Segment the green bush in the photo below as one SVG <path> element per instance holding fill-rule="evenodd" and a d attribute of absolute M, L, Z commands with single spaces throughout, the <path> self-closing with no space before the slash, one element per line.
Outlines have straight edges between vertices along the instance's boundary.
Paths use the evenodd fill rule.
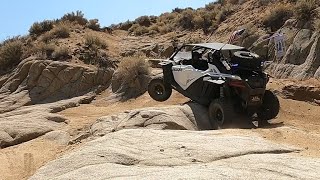
<path fill-rule="evenodd" d="M 51 21 L 46 20 L 42 22 L 36 22 L 30 27 L 29 32 L 31 36 L 38 36 L 46 32 L 50 31 L 53 27 L 53 22 Z"/>
<path fill-rule="evenodd" d="M 294 12 L 295 17 L 298 21 L 305 22 L 312 20 L 315 16 L 316 18 L 317 12 L 314 10 L 317 8 L 316 1 L 314 0 L 299 0 L 294 9 L 295 14 Z"/>
<path fill-rule="evenodd" d="M 271 31 L 275 31 L 282 27 L 286 20 L 288 20 L 291 16 L 292 18 L 293 13 L 292 8 L 289 6 L 282 5 L 278 6 L 274 9 L 266 16 L 263 19 L 263 25 L 268 28 L 271 28 Z"/>
<path fill-rule="evenodd" d="M 23 54 L 23 44 L 20 40 L 17 40 L 13 41 L 7 41 L 7 42 L 2 44 L 0 48 L 0 69 L 4 70 L 5 69 L 10 68 L 14 66 L 20 62 Z"/>
<path fill-rule="evenodd" d="M 88 20 L 84 17 L 84 13 L 81 11 L 75 11 L 77 12 L 73 12 L 65 14 L 65 15 L 59 20 L 64 21 L 74 22 L 84 26 L 88 23 Z"/>

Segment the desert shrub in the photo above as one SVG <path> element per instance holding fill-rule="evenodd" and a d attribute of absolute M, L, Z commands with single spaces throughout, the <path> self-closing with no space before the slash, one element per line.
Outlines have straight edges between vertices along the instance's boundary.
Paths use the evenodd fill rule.
<path fill-rule="evenodd" d="M 41 42 L 37 44 L 36 44 L 33 51 L 34 51 L 34 53 L 38 56 L 42 58 L 51 58 L 53 53 L 56 49 L 57 48 L 55 44 L 53 43 L 47 43 Z"/>
<path fill-rule="evenodd" d="M 25 36 L 13 36 L 15 37 L 11 37 L 6 39 L 1 42 L 0 43 L 0 48 L 10 42 L 14 42 L 18 41 L 23 42 L 27 40 L 28 38 Z"/>
<path fill-rule="evenodd" d="M 286 20 L 288 20 L 293 14 L 292 10 L 290 6 L 289 6 L 282 5 L 278 6 L 274 9 L 268 14 L 263 18 L 263 25 L 266 27 L 271 28 L 271 31 L 275 31 L 282 27 Z"/>
<path fill-rule="evenodd" d="M 56 38 L 66 38 L 70 37 L 70 29 L 68 24 L 64 23 L 60 23 L 56 25 L 51 31 L 44 33 L 41 37 L 41 39 L 42 41 L 47 43 Z"/>
<path fill-rule="evenodd" d="M 167 25 L 163 25 L 165 26 L 161 26 L 159 27 L 159 31 L 161 34 L 165 34 L 172 31 L 172 29 Z"/>
<path fill-rule="evenodd" d="M 2 44 L 0 48 L 0 69 L 4 70 L 5 69 L 10 68 L 19 63 L 23 54 L 23 43 L 19 40 L 16 40 L 12 41 L 8 41 Z"/>
<path fill-rule="evenodd" d="M 224 19 L 225 21 L 227 17 L 233 13 L 233 11 L 231 7 L 232 6 L 224 6 L 218 13 L 216 18 L 219 23 L 224 21 Z"/>
<path fill-rule="evenodd" d="M 206 33 L 210 30 L 213 25 L 213 24 L 215 21 L 215 13 L 211 13 L 207 11 L 201 10 L 199 10 L 197 14 L 197 15 L 194 16 L 193 20 L 194 26 L 195 24 L 195 29 L 201 29 Z"/>
<path fill-rule="evenodd" d="M 320 20 L 319 19 L 314 22 L 314 27 L 316 31 L 320 32 Z"/>
<path fill-rule="evenodd" d="M 153 16 L 149 16 L 149 17 L 151 24 L 153 24 L 157 22 L 158 20 L 158 16 L 151 15 Z"/>
<path fill-rule="evenodd" d="M 64 21 L 74 22 L 84 26 L 85 25 L 89 22 L 88 21 L 84 16 L 84 13 L 81 11 L 75 11 L 77 12 L 73 12 L 65 14 L 65 15 L 59 20 Z"/>
<path fill-rule="evenodd" d="M 217 2 L 216 4 L 216 2 L 213 2 L 209 3 L 205 5 L 205 9 L 208 11 L 212 11 L 215 10 Z"/>
<path fill-rule="evenodd" d="M 117 83 L 112 85 L 118 86 L 116 89 L 124 94 L 127 98 L 131 98 L 136 97 L 142 94 L 146 91 L 151 72 L 149 63 L 145 60 L 145 56 L 138 55 L 136 56 L 123 58 L 119 64 L 118 68 L 114 77 L 113 82 Z"/>
<path fill-rule="evenodd" d="M 149 27 L 151 25 L 151 21 L 149 17 L 150 16 L 143 16 L 139 17 L 134 21 L 141 26 Z"/>
<path fill-rule="evenodd" d="M 65 60 L 70 58 L 69 54 L 69 50 L 68 47 L 62 46 L 64 47 L 61 47 L 55 48 L 52 54 L 52 58 L 55 60 Z"/>
<path fill-rule="evenodd" d="M 140 26 L 139 24 L 134 24 L 129 30 L 129 32 L 134 33 L 134 34 L 139 36 L 145 34 L 149 32 L 149 29 L 148 28 L 144 26 Z"/>
<path fill-rule="evenodd" d="M 272 2 L 272 0 L 259 0 L 257 1 L 259 6 L 265 6 Z"/>
<path fill-rule="evenodd" d="M 159 22 L 172 23 L 176 20 L 175 19 L 178 15 L 178 13 L 164 13 L 160 15 L 158 19 Z"/>
<path fill-rule="evenodd" d="M 31 36 L 38 36 L 46 32 L 50 31 L 53 27 L 53 22 L 51 21 L 46 20 L 41 22 L 36 22 L 30 27 L 29 32 Z"/>
<path fill-rule="evenodd" d="M 134 23 L 133 22 L 128 20 L 129 21 L 123 22 L 125 23 L 120 23 L 119 25 L 119 29 L 128 31 L 132 26 Z"/>
<path fill-rule="evenodd" d="M 104 50 L 94 49 L 87 49 L 82 52 L 80 57 L 78 58 L 86 64 L 96 65 L 100 67 L 115 68 L 116 66 L 115 62 L 111 60 L 107 54 Z"/>
<path fill-rule="evenodd" d="M 187 9 L 188 10 L 184 10 L 179 16 L 177 22 L 178 26 L 182 28 L 182 29 L 191 30 L 194 28 L 193 17 L 194 19 L 194 14 L 193 10 Z"/>
<path fill-rule="evenodd" d="M 112 60 L 111 61 L 104 49 L 108 48 L 107 47 L 107 45 L 105 41 L 98 37 L 94 35 L 87 35 L 85 38 L 85 45 L 87 46 L 80 54 L 82 55 L 78 58 L 81 60 L 85 63 L 88 64 L 97 65 L 100 67 L 110 67 L 114 68 L 116 66 L 115 65 Z"/>
<path fill-rule="evenodd" d="M 41 36 L 41 41 L 45 42 L 46 43 L 50 42 L 51 40 L 55 38 L 51 32 L 50 31 L 45 33 Z"/>
<path fill-rule="evenodd" d="M 296 19 L 302 22 L 306 22 L 312 20 L 317 14 L 318 13 L 314 10 L 317 8 L 315 0 L 300 0 L 296 5 L 294 8 L 294 14 Z"/>
<path fill-rule="evenodd" d="M 70 29 L 68 25 L 63 23 L 59 23 L 52 31 L 53 36 L 56 38 L 66 38 L 70 37 Z"/>
<path fill-rule="evenodd" d="M 127 30 L 131 33 L 133 33 L 135 30 L 136 29 L 141 25 L 137 24 L 134 24 Z"/>
<path fill-rule="evenodd" d="M 228 4 L 229 3 L 234 5 L 239 4 L 239 0 L 228 0 Z"/>
<path fill-rule="evenodd" d="M 159 27 L 159 25 L 157 24 L 153 24 L 153 25 L 149 27 L 149 31 L 160 32 Z"/>
<path fill-rule="evenodd" d="M 100 26 L 99 21 L 98 19 L 93 19 L 89 20 L 89 21 L 86 26 L 90 29 L 94 30 L 95 31 L 100 31 L 101 30 Z"/>
<path fill-rule="evenodd" d="M 144 34 L 149 33 L 149 29 L 147 27 L 143 26 L 141 26 L 137 27 L 134 31 L 134 34 L 139 36 Z"/>
<path fill-rule="evenodd" d="M 239 4 L 241 5 L 248 1 L 249 0 L 239 0 Z"/>
<path fill-rule="evenodd" d="M 171 11 L 174 13 L 179 13 L 183 12 L 184 9 L 176 7 L 177 8 L 175 8 Z"/>
<path fill-rule="evenodd" d="M 88 34 L 90 35 L 85 36 L 85 45 L 90 48 L 94 48 L 97 49 L 101 48 L 103 49 L 107 48 L 107 45 L 105 41 L 99 37 L 92 34 Z"/>

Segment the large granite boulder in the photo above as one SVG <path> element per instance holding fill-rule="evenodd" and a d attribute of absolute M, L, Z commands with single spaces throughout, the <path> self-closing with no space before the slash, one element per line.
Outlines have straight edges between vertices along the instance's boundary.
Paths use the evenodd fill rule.
<path fill-rule="evenodd" d="M 47 60 L 39 60 L 35 58 L 30 58 L 21 62 L 14 71 L 10 74 L 1 78 L 0 79 L 0 113 L 7 112 L 25 105 L 30 105 L 40 103 L 48 103 L 83 95 L 87 93 L 98 89 L 99 86 L 107 86 L 112 77 L 113 69 L 99 69 L 92 67 L 82 66 L 70 63 Z"/>
<path fill-rule="evenodd" d="M 207 130 L 212 128 L 208 118 L 207 108 L 196 103 L 189 103 L 184 105 L 153 108 L 148 108 L 140 109 L 129 111 L 124 112 L 117 115 L 108 116 L 99 118 L 96 123 L 91 126 L 91 133 L 94 135 L 103 135 L 107 134 L 111 132 L 118 131 L 124 129 L 135 129 L 139 128 L 158 129 L 166 130 L 164 129 L 177 130 Z"/>
<path fill-rule="evenodd" d="M 265 178 L 276 179 L 319 179 L 320 159 L 314 158 L 305 158 L 290 154 L 298 150 L 296 148 L 275 144 L 258 137 L 233 135 L 227 131 L 173 131 L 139 129 L 129 130 L 122 130 L 97 139 L 49 163 L 38 170 L 29 180 L 46 179 L 106 179 L 115 178 L 122 179 L 210 179 L 214 178 L 221 179 L 261 179 Z"/>

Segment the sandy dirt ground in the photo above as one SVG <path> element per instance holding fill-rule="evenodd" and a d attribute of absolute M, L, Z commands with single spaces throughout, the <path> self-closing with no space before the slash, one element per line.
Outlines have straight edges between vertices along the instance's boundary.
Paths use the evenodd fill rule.
<path fill-rule="evenodd" d="M 272 125 L 265 128 L 243 128 L 235 127 L 228 130 L 230 133 L 246 135 L 258 135 L 264 138 L 278 143 L 291 145 L 301 148 L 300 152 L 295 154 L 298 156 L 320 157 L 320 107 L 309 103 L 287 99 L 279 98 L 281 105 L 280 113 L 276 119 L 272 121 Z M 58 145 L 48 141 L 40 138 L 18 145 L 6 148 L 0 150 L 0 180 L 6 180 L 25 179 L 34 173 L 40 167 L 46 163 L 66 153 L 75 148 L 81 147 L 82 143 L 66 146 Z M 124 102 L 115 102 L 109 99 L 110 94 L 107 90 L 97 97 L 91 104 L 81 105 L 79 107 L 68 109 L 59 113 L 65 116 L 69 119 L 69 124 L 62 129 L 70 133 L 71 136 L 74 137 L 88 130 L 91 124 L 93 124 L 97 118 L 133 109 L 148 107 L 161 107 L 169 105 L 183 104 L 190 100 L 184 97 L 175 91 L 168 101 L 162 103 L 152 100 L 147 93 L 135 99 Z M 269 89 L 280 90 L 284 85 L 294 82 L 287 80 L 273 80 L 269 85 Z M 304 83 L 318 85 L 317 82 L 304 82 Z"/>

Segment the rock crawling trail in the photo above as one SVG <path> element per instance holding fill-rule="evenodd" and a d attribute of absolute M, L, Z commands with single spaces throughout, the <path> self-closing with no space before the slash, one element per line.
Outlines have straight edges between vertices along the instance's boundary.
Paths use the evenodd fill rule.
<path fill-rule="evenodd" d="M 266 160 L 255 154 L 269 154 L 270 158 L 275 158 L 282 159 L 283 162 L 290 161 L 291 158 L 285 154 L 280 155 L 287 152 L 291 155 L 303 158 L 320 158 L 320 106 L 306 102 L 286 99 L 280 97 L 281 109 L 279 116 L 273 121 L 271 126 L 264 128 L 252 128 L 237 126 L 220 131 L 212 132 L 197 133 L 194 135 L 187 135 L 191 132 L 180 132 L 176 131 L 168 132 L 147 131 L 142 133 L 143 130 L 128 130 L 120 131 L 114 135 L 116 139 L 120 138 L 118 143 L 124 142 L 121 138 L 125 137 L 138 132 L 146 136 L 150 135 L 155 136 L 160 135 L 159 139 L 153 139 L 158 145 L 161 154 L 168 149 L 172 149 L 171 145 L 162 144 L 161 137 L 165 139 L 177 136 L 177 142 L 181 142 L 177 151 L 185 151 L 185 147 L 193 149 L 190 153 L 177 155 L 181 159 L 170 157 L 159 157 L 161 160 L 155 162 L 141 157 L 124 156 L 124 154 L 130 154 L 125 149 L 113 152 L 115 149 L 104 150 L 98 151 L 103 154 L 97 156 L 106 157 L 106 161 L 118 164 L 132 165 L 141 164 L 128 171 L 144 172 L 144 170 L 138 167 L 147 165 L 151 167 L 156 166 L 153 170 L 149 169 L 147 174 L 155 177 L 159 176 L 157 167 L 172 165 L 173 168 L 180 164 L 182 168 L 186 165 L 199 162 L 200 164 L 192 168 L 194 172 L 203 171 L 204 177 L 209 177 L 210 173 L 205 171 L 200 167 L 202 163 L 207 164 L 209 169 L 219 166 L 223 166 L 224 163 L 235 163 L 234 169 L 238 169 L 242 166 L 240 162 L 247 163 L 253 158 L 264 163 L 281 164 L 281 162 L 264 162 Z M 95 124 L 97 119 L 108 116 L 112 117 L 117 114 L 126 111 L 130 114 L 130 110 L 134 111 L 138 109 L 149 107 L 155 107 L 151 114 L 171 105 L 182 105 L 190 100 L 175 92 L 168 101 L 161 103 L 153 101 L 147 93 L 135 99 L 124 102 L 119 102 L 109 98 L 110 93 L 106 91 L 101 94 L 90 104 L 85 104 L 59 112 L 58 114 L 64 116 L 68 119 L 68 124 L 59 130 L 68 132 L 70 137 L 59 134 L 48 137 L 44 136 L 21 144 L 0 150 L 0 179 L 26 179 L 33 175 L 40 167 L 45 166 L 32 178 L 39 179 L 46 177 L 49 173 L 53 178 L 59 175 L 50 173 L 52 169 L 71 157 L 78 158 L 77 153 L 85 153 L 91 152 L 86 144 L 92 141 L 101 141 L 101 143 L 111 143 L 113 140 L 108 139 L 109 135 L 105 136 L 104 140 L 93 140 L 102 135 L 92 136 L 92 124 Z M 188 138 L 184 140 L 179 135 L 185 135 L 191 139 L 199 136 L 199 139 L 209 136 L 212 134 L 215 136 L 222 135 L 227 135 L 230 139 L 221 148 L 225 146 L 230 148 L 227 155 L 219 155 L 220 149 L 197 149 L 201 146 L 205 146 L 204 142 L 192 144 L 187 144 Z M 247 144 L 250 146 L 257 144 L 265 140 L 270 141 L 278 145 L 272 146 L 266 145 L 267 150 L 255 149 L 254 146 L 238 153 L 233 150 L 247 145 L 245 140 L 241 145 L 242 140 L 236 144 L 232 144 L 232 138 L 238 139 L 238 136 L 245 137 L 249 137 L 253 136 L 252 144 Z M 57 179 L 70 178 L 75 177 L 77 171 L 81 171 L 81 167 L 69 165 L 71 170 Z M 273 80 L 268 88 L 278 91 L 285 85 L 287 85 L 287 81 Z M 131 176 L 125 168 L 118 166 L 121 170 L 112 177 L 129 177 Z M 172 169 L 168 168 L 170 176 L 174 177 L 175 172 L 179 172 L 183 173 L 183 170 L 178 168 Z M 132 136 L 133 140 L 129 142 L 130 148 L 132 143 L 146 141 L 135 136 Z M 100 126 L 106 128 L 104 122 L 109 122 L 108 118 L 102 118 L 97 131 L 99 131 Z M 125 129 L 137 128 L 136 124 L 130 125 L 130 120 L 123 126 L 129 126 Z M 108 159 L 104 152 L 115 153 L 111 156 L 117 159 Z M 114 168 L 109 164 L 101 164 L 101 167 L 93 167 L 96 168 Z M 217 153 L 205 156 L 193 154 L 212 152 L 212 151 Z M 161 129 L 161 126 L 155 126 L 151 125 L 144 128 Z M 220 169 L 219 177 L 223 177 L 225 169 Z M 213 142 L 205 138 L 204 141 L 221 144 L 219 140 Z M 232 158 L 215 162 L 217 159 L 224 159 L 225 156 Z M 159 150 L 155 150 L 150 146 L 150 150 L 156 154 Z M 146 112 L 138 112 L 142 117 L 151 115 L 142 115 Z M 209 161 L 213 156 L 217 156 L 215 160 Z M 269 169 L 261 174 L 270 172 L 273 169 Z M 317 176 L 310 172 L 311 178 Z M 190 175 L 190 177 L 196 177 L 197 173 Z M 175 156 L 176 151 L 172 151 L 172 156 Z M 56 172 L 63 172 L 59 167 Z M 62 160 L 54 160 L 62 156 Z M 308 174 L 301 174 L 297 178 Z M 169 116 L 160 116 L 162 119 Z M 291 149 L 288 147 L 294 147 L 298 149 Z M 88 153 L 88 158 L 93 154 Z M 320 166 L 316 166 L 315 172 Z M 259 136 L 261 139 L 254 139 Z M 49 161 L 53 162 L 46 165 Z M 98 163 L 89 161 L 93 164 Z M 234 177 L 230 174 L 229 178 Z M 174 111 L 174 108 L 168 108 Z M 170 110 L 166 110 L 170 114 Z M 247 171 L 251 171 L 250 167 Z"/>
<path fill-rule="evenodd" d="M 277 118 L 273 120 L 271 126 L 263 128 L 251 128 L 241 125 L 228 128 L 228 130 L 237 134 L 247 134 L 245 135 L 257 134 L 266 139 L 276 142 L 295 146 L 304 150 L 297 154 L 304 156 L 320 157 L 320 106 L 306 102 L 287 99 L 279 97 L 281 108 L 280 112 Z M 65 110 L 60 114 L 67 116 L 71 121 L 70 126 L 75 126 L 70 129 L 76 129 L 80 125 L 90 125 L 100 117 L 103 116 L 120 113 L 126 110 L 138 109 L 148 107 L 163 107 L 171 105 L 175 105 L 184 104 L 190 100 L 176 92 L 174 92 L 172 97 L 167 102 L 157 102 L 151 99 L 147 93 L 141 96 L 136 99 L 125 102 L 118 102 L 114 103 L 111 101 L 105 101 L 107 93 L 107 91 L 91 104 L 87 105 L 82 105 L 75 108 Z M 292 83 L 292 81 L 280 80 L 274 80 L 269 84 L 269 88 L 276 91 L 280 91 L 284 86 Z M 313 82 L 306 84 L 320 85 Z"/>

